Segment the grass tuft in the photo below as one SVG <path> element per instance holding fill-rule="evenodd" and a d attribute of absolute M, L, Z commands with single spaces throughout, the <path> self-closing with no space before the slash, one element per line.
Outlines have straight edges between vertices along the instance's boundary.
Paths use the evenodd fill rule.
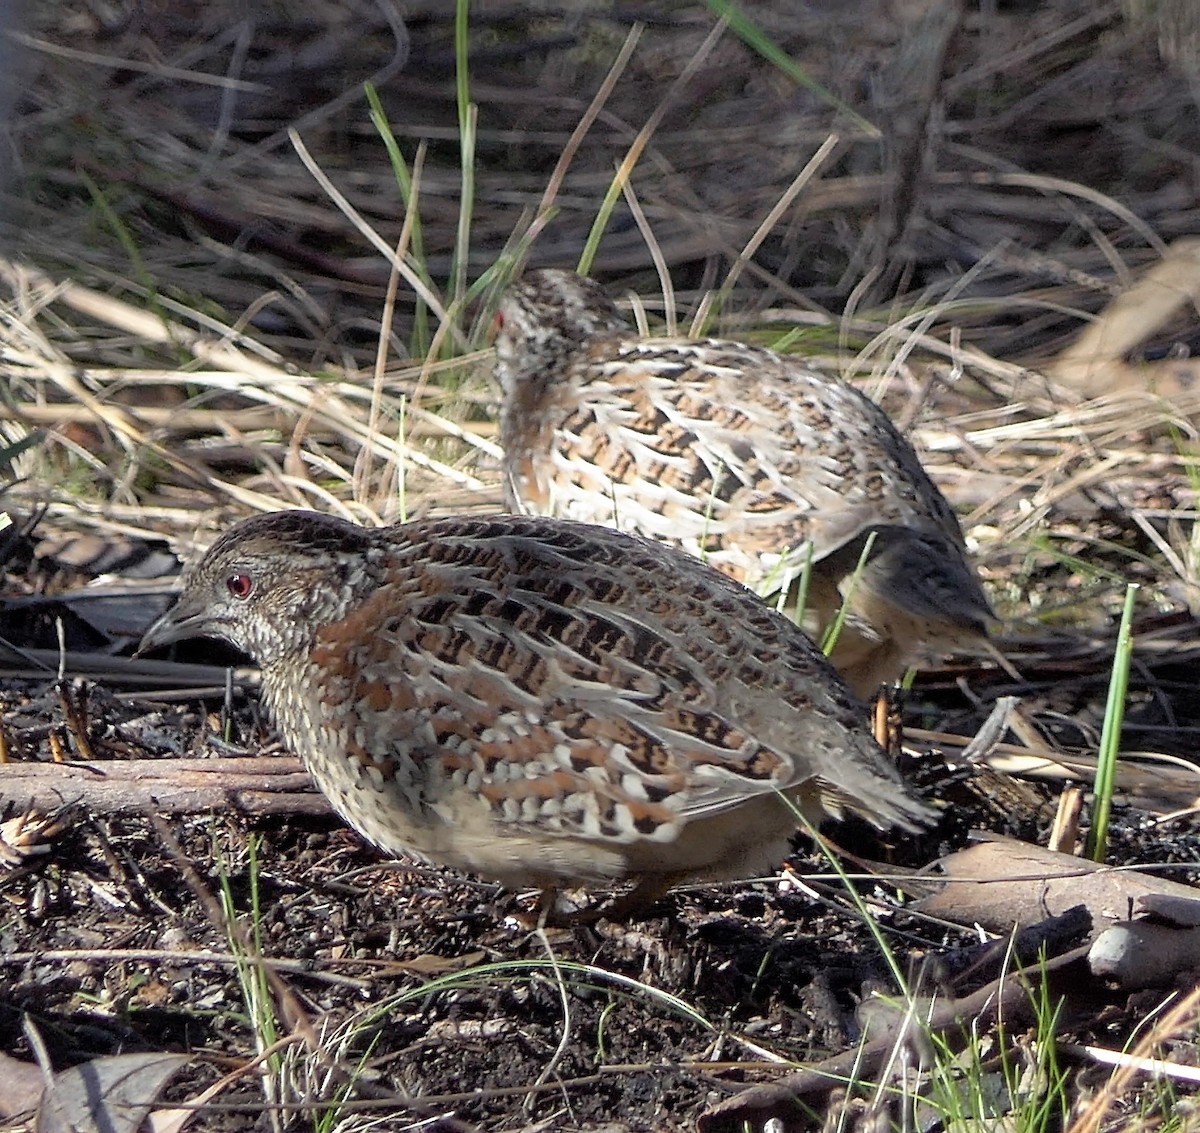
<path fill-rule="evenodd" d="M 1102 729 L 1094 789 L 1093 817 L 1085 847 L 1085 855 L 1094 862 L 1103 862 L 1106 858 L 1109 826 L 1122 728 L 1128 691 L 1133 644 L 1132 624 L 1138 586 L 1131 584 L 1126 588 L 1125 601 L 1119 627 Z"/>

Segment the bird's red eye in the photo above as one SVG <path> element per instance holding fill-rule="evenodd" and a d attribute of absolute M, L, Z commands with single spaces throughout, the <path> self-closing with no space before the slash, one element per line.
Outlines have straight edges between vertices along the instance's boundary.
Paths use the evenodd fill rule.
<path fill-rule="evenodd" d="M 237 573 L 227 577 L 226 584 L 229 593 L 236 599 L 243 600 L 249 597 L 253 589 L 253 581 L 250 575 L 242 573 Z"/>

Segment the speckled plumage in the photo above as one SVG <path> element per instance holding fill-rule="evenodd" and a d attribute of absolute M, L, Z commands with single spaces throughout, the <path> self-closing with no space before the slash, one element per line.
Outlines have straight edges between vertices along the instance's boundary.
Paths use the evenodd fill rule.
<path fill-rule="evenodd" d="M 348 822 L 380 848 L 459 868 L 515 886 L 558 886 L 632 878 L 652 893 L 686 877 L 744 878 L 778 863 L 798 822 L 778 793 L 794 799 L 813 821 L 848 809 L 879 825 L 914 829 L 929 812 L 911 797 L 863 725 L 865 713 L 804 634 L 737 584 L 674 549 L 602 528 L 550 519 L 513 516 L 432 520 L 371 530 L 312 513 L 281 512 L 241 522 L 220 538 L 184 579 L 180 601 L 146 633 L 143 650 L 195 635 L 224 638 L 259 661 L 265 702 L 285 742 L 302 757 L 319 787 Z"/>
<path fill-rule="evenodd" d="M 505 395 L 500 424 L 510 502 L 515 510 L 613 526 L 677 545 L 765 596 L 789 589 L 813 559 L 808 606 L 821 633 L 835 618 L 868 536 L 874 533 L 871 557 L 856 584 L 834 661 L 854 690 L 865 697 L 900 674 L 923 647 L 934 649 L 983 636 L 992 611 L 966 558 L 962 533 L 952 510 L 881 408 L 857 390 L 768 350 L 727 340 L 638 337 L 595 282 L 566 271 L 534 270 L 512 285 L 500 303 L 496 372 Z"/>

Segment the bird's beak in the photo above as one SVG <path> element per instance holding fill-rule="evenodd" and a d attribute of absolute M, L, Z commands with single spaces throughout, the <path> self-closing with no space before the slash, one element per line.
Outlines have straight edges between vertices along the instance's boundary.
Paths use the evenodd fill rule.
<path fill-rule="evenodd" d="M 139 657 L 154 649 L 188 638 L 206 636 L 206 610 L 199 606 L 189 609 L 186 601 L 181 599 L 154 622 L 145 633 L 133 656 Z"/>

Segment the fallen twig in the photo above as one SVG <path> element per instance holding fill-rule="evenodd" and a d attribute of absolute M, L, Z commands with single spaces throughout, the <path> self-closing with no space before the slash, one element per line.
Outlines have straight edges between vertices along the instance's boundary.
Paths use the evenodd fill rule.
<path fill-rule="evenodd" d="M 319 816 L 333 813 L 323 796 L 316 791 L 298 758 L 270 757 L 176 758 L 53 763 L 13 762 L 0 766 L 0 810 L 52 810 L 63 806 L 82 805 L 92 812 L 110 815 L 144 813 L 149 806 L 159 813 L 179 814 L 232 809 L 247 815 L 292 814 Z"/>

